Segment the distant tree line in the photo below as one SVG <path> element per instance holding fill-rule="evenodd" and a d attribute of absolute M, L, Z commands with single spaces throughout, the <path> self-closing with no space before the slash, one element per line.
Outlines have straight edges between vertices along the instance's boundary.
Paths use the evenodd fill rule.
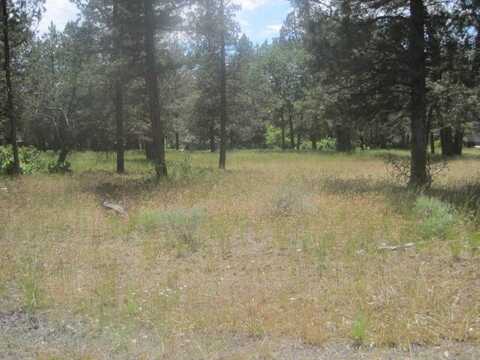
<path fill-rule="evenodd" d="M 443 156 L 461 155 L 464 139 L 478 119 L 480 50 L 480 3 L 472 0 L 443 1 L 429 0 L 291 0 L 293 10 L 286 18 L 279 35 L 270 42 L 254 45 L 241 31 L 234 17 L 239 8 L 228 0 L 74 0 L 81 12 L 81 19 L 58 31 L 53 24 L 47 34 L 39 35 L 33 31 L 41 15 L 43 1 L 2 0 L 2 61 L 0 127 L 0 142 L 13 144 L 15 171 L 19 172 L 17 144 L 32 145 L 40 149 L 57 151 L 59 164 L 65 162 L 71 150 L 116 150 L 118 173 L 125 172 L 124 153 L 126 149 L 143 149 L 154 163 L 158 176 L 167 176 L 166 147 L 219 151 L 219 168 L 225 168 L 227 148 L 257 148 L 276 146 L 282 149 L 317 149 L 320 141 L 334 139 L 337 151 L 349 152 L 355 149 L 399 147 L 411 148 L 411 185 L 418 186 L 428 183 L 428 160 L 438 142 Z"/>

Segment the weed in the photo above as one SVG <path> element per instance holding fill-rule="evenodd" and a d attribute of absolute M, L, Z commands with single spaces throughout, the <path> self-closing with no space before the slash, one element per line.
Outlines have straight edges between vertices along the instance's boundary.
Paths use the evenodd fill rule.
<path fill-rule="evenodd" d="M 26 260 L 26 267 L 23 276 L 21 280 L 22 284 L 24 308 L 27 313 L 33 313 L 40 305 L 40 298 L 41 294 L 40 287 L 40 282 L 38 278 L 38 275 L 40 271 L 39 263 L 37 258 L 30 258 Z"/>
<path fill-rule="evenodd" d="M 367 324 L 367 319 L 363 312 L 359 312 L 353 321 L 352 326 L 352 337 L 354 341 L 356 346 L 359 346 L 365 343 L 366 338 Z"/>
<path fill-rule="evenodd" d="M 200 226 L 206 216 L 205 211 L 197 208 L 191 209 L 178 209 L 166 211 L 145 211 L 141 213 L 134 218 L 133 222 L 136 228 L 148 233 L 159 231 L 165 235 L 166 239 L 166 244 L 176 249 L 179 256 L 183 255 L 187 252 L 196 252 L 200 246 L 200 240 L 197 233 Z"/>
<path fill-rule="evenodd" d="M 272 204 L 273 212 L 273 216 L 298 216 L 302 215 L 305 211 L 311 208 L 311 204 L 309 203 L 304 191 L 300 188 L 296 186 L 288 185 L 283 185 L 277 192 L 274 196 Z"/>
<path fill-rule="evenodd" d="M 420 196 L 416 201 L 413 211 L 414 214 L 419 217 L 418 229 L 423 238 L 427 240 L 428 239 L 436 238 L 445 239 L 447 236 L 449 231 L 456 221 L 454 209 L 449 205 L 437 199 L 424 196 Z"/>
<path fill-rule="evenodd" d="M 470 250 L 472 254 L 473 255 L 477 254 L 480 250 L 480 233 L 473 233 L 475 234 L 471 234 L 468 238 L 468 243 Z"/>

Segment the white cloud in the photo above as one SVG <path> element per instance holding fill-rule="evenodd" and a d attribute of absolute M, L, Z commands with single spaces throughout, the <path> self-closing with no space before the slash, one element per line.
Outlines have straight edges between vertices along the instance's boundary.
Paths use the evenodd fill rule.
<path fill-rule="evenodd" d="M 233 0 L 236 4 L 241 5 L 243 11 L 244 10 L 250 10 L 248 11 L 254 10 L 259 7 L 263 6 L 269 3 L 272 3 L 276 0 Z"/>
<path fill-rule="evenodd" d="M 57 26 L 59 30 L 63 30 L 63 29 L 67 22 L 71 21 L 76 19 L 78 12 L 78 8 L 68 0 L 47 0 L 45 6 L 46 10 L 42 17 L 41 21 L 39 25 L 39 31 L 43 33 L 47 32 L 49 27 L 52 22 Z"/>
<path fill-rule="evenodd" d="M 273 24 L 271 25 L 267 25 L 266 30 L 268 32 L 274 33 L 278 33 L 281 29 L 282 28 L 282 24 Z"/>

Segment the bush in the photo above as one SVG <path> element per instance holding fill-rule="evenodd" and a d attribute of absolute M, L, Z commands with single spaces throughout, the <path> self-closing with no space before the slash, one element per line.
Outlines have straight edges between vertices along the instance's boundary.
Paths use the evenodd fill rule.
<path fill-rule="evenodd" d="M 142 213 L 134 219 L 135 227 L 147 232 L 151 232 L 158 229 L 164 232 L 167 238 L 169 244 L 176 248 L 181 253 L 185 248 L 193 252 L 199 248 L 199 241 L 197 237 L 197 232 L 200 225 L 205 217 L 205 213 L 203 209 L 194 208 L 192 209 L 179 209 L 161 212 L 157 211 L 147 211 Z"/>
<path fill-rule="evenodd" d="M 71 172 L 71 163 L 67 161 L 62 162 L 60 163 L 56 161 L 53 161 L 48 164 L 48 172 L 52 174 L 56 173 L 57 174 L 63 174 Z"/>
<path fill-rule="evenodd" d="M 168 163 L 169 175 L 170 179 L 189 179 L 193 177 L 193 170 L 191 156 L 187 153 L 182 161 L 172 161 Z"/>
<path fill-rule="evenodd" d="M 266 131 L 266 145 L 270 148 L 280 148 L 282 145 L 282 136 L 281 129 L 273 126 L 272 125 L 268 125 Z"/>
<path fill-rule="evenodd" d="M 45 162 L 41 158 L 41 153 L 36 149 L 32 147 L 20 147 L 19 151 L 20 169 L 22 174 L 31 174 L 43 170 L 45 167 Z M 11 146 L 5 147 L 0 147 L 0 174 L 12 174 L 13 170 L 13 152 Z"/>
<path fill-rule="evenodd" d="M 326 137 L 317 142 L 317 149 L 320 151 L 335 151 L 336 149 L 336 139 L 330 137 Z"/>
<path fill-rule="evenodd" d="M 419 225 L 418 223 L 419 230 L 423 238 L 427 239 L 436 238 L 444 239 L 448 234 L 449 229 L 455 224 L 456 220 L 454 210 L 451 205 L 445 203 L 437 199 L 425 196 L 420 196 L 416 201 L 414 208 L 414 214 L 419 217 Z"/>

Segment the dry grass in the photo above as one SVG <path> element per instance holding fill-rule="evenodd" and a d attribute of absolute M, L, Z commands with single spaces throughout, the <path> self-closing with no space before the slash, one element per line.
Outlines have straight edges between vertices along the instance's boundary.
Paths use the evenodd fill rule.
<path fill-rule="evenodd" d="M 62 324 L 77 329 L 61 341 L 41 343 L 26 338 L 7 336 L 0 340 L 0 353 L 9 345 L 41 359 L 74 358 L 82 359 L 114 358 L 211 358 L 225 354 L 225 358 L 249 358 L 233 351 L 252 339 L 289 340 L 312 346 L 343 342 L 384 347 L 403 347 L 458 342 L 480 343 L 480 258 L 475 249 L 478 226 L 472 214 L 472 204 L 461 207 L 464 184 L 472 184 L 478 174 L 471 174 L 478 162 L 474 155 L 454 162 L 431 194 L 453 201 L 456 219 L 446 238 L 426 237 L 418 228 L 419 218 L 412 211 L 416 197 L 385 179 L 385 166 L 374 154 L 352 156 L 239 152 L 230 156 L 230 170 L 222 174 L 215 169 L 216 156 L 201 153 L 192 155 L 193 170 L 170 181 L 157 184 L 147 181 L 148 165 L 136 154 L 130 154 L 127 168 L 134 170 L 127 176 L 112 175 L 113 161 L 102 155 L 76 154 L 73 176 L 37 175 L 16 180 L 0 179 L 0 205 L 0 315 L 22 310 L 55 328 Z M 121 203 L 128 209 L 129 217 L 124 219 L 103 209 L 100 204 L 106 197 Z M 376 249 L 385 242 L 389 245 L 416 242 L 418 247 L 403 251 L 381 252 Z M 268 351 L 260 347 L 250 351 L 267 359 Z M 172 154 L 180 163 L 182 154 Z"/>

